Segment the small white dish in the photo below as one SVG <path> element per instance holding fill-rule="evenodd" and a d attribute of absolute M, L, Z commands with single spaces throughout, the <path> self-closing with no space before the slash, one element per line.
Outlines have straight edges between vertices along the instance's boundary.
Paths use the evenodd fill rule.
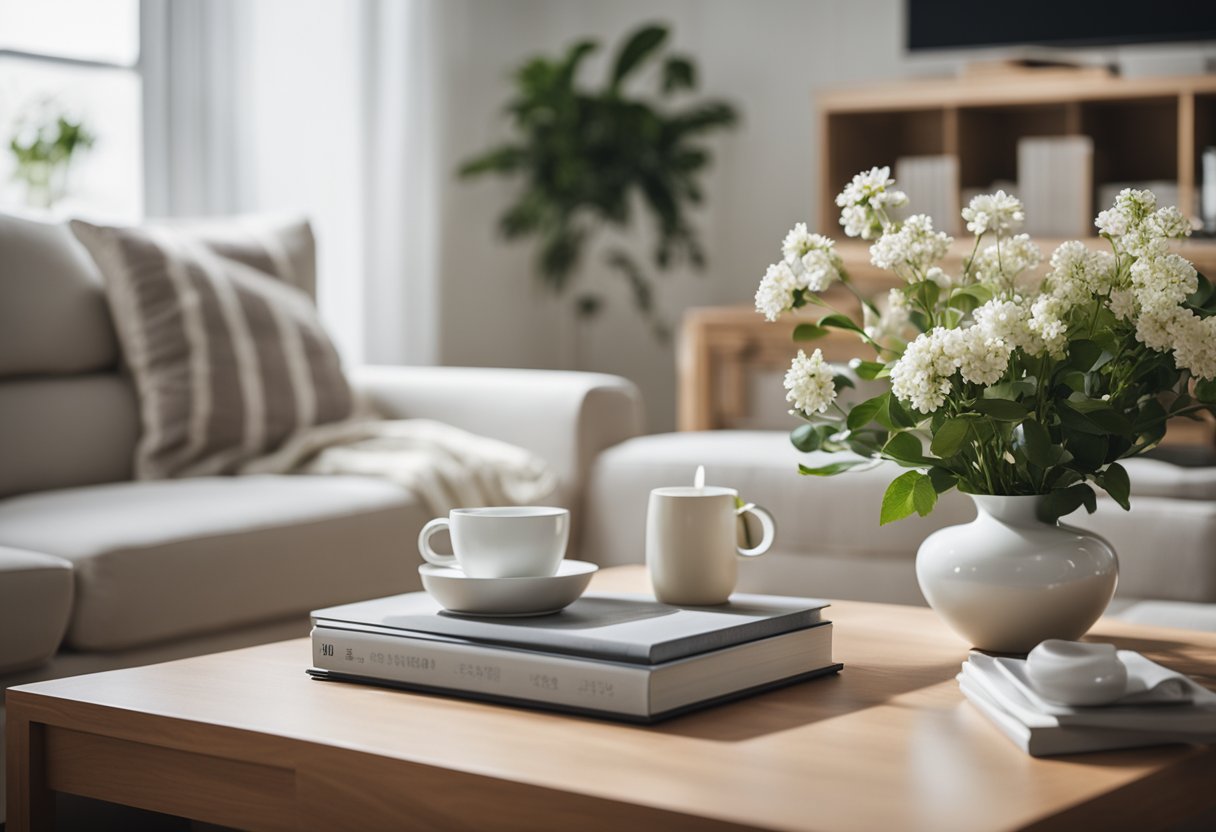
<path fill-rule="evenodd" d="M 1086 643 L 1052 639 L 1042 642 L 1027 654 L 1026 675 L 1036 691 L 1045 698 L 1068 706 L 1093 706 L 1109 704 L 1121 698 L 1126 691 L 1128 678 L 1127 668 L 1118 657 L 1116 647 L 1110 644 Z"/>
<path fill-rule="evenodd" d="M 555 575 L 543 577 L 471 578 L 458 569 L 425 564 L 418 567 L 424 589 L 446 610 L 457 614 L 488 617 L 519 617 L 551 614 L 560 611 L 582 595 L 598 567 L 592 563 L 574 560 L 562 560 Z"/>

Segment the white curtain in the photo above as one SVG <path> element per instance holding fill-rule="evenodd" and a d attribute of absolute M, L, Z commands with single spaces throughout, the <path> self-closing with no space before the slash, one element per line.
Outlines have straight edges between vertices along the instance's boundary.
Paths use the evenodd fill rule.
<path fill-rule="evenodd" d="M 441 62 L 438 0 L 362 0 L 338 3 L 321 0 L 145 0 L 143 10 L 145 101 L 146 199 L 149 215 L 177 216 L 289 211 L 309 215 L 318 239 L 319 307 L 347 362 L 434 363 L 438 356 L 438 246 L 440 121 L 435 94 Z"/>

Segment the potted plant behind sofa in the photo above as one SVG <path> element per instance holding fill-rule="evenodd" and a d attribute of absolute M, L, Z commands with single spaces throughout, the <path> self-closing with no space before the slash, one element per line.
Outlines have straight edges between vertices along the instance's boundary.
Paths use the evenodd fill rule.
<path fill-rule="evenodd" d="M 475 177 L 490 173 L 522 179 L 520 195 L 501 215 L 498 228 L 506 239 L 537 238 L 536 269 L 545 286 L 559 296 L 571 286 L 591 242 L 607 231 L 628 231 L 638 204 L 654 224 L 657 239 L 649 263 L 661 273 L 682 258 L 699 271 L 707 263 L 700 239 L 688 216 L 690 208 L 704 201 L 700 178 L 711 164 L 711 154 L 700 141 L 709 134 L 737 123 L 736 109 L 726 103 L 709 100 L 672 107 L 670 100 L 697 87 L 697 68 L 690 58 L 669 53 L 662 61 L 656 99 L 628 94 L 626 85 L 647 63 L 657 59 L 669 35 L 666 26 L 646 25 L 629 35 L 614 57 L 608 78 L 598 89 L 581 86 L 576 78 L 582 62 L 600 46 L 593 39 L 576 42 L 560 57 L 536 56 L 526 61 L 512 76 L 516 91 L 505 106 L 515 137 L 462 164 L 461 177 Z M 662 340 L 670 336 L 667 326 L 655 311 L 649 267 L 616 242 L 604 250 L 604 263 L 628 283 L 634 304 Z M 603 305 L 600 294 L 584 291 L 574 302 L 579 318 L 593 317 Z"/>
<path fill-rule="evenodd" d="M 853 332 L 875 352 L 876 360 L 851 362 L 860 378 L 890 380 L 890 391 L 848 407 L 836 401 L 837 390 L 852 383 L 829 368 L 817 348 L 810 357 L 800 351 L 786 377 L 787 399 L 806 421 L 791 437 L 800 451 L 852 451 L 854 455 L 800 468 L 804 475 L 830 476 L 888 459 L 908 469 L 891 483 L 882 500 L 881 523 L 930 513 L 940 494 L 956 487 L 974 498 L 980 517 L 972 524 L 940 530 L 925 541 L 917 556 L 917 577 L 928 602 L 961 634 L 981 649 L 1023 653 L 1045 638 L 1079 638 L 1103 612 L 1114 591 L 1118 564 L 1107 542 L 1056 521 L 1083 505 L 1092 513 L 1096 507 L 1095 485 L 1128 510 L 1131 483 L 1119 460 L 1145 453 L 1162 440 L 1168 419 L 1216 410 L 1216 289 L 1170 246 L 1190 233 L 1190 224 L 1175 207 L 1158 208 L 1152 192 L 1126 190 L 1094 222 L 1110 251 L 1093 251 L 1080 241 L 1065 242 L 1054 251 L 1045 280 L 1032 279 L 1042 254 L 1020 229 L 1024 217 L 1021 202 L 1004 192 L 976 197 L 961 213 L 975 239 L 960 274 L 947 274 L 940 265 L 952 240 L 922 214 L 894 222 L 891 209 L 907 202 L 884 167 L 858 174 L 837 198 L 846 235 L 873 241 L 870 260 L 903 280 L 880 304 L 861 296 L 863 321 L 834 310 L 795 329 L 795 340 L 813 340 L 832 328 Z M 856 293 L 830 240 L 799 224 L 785 237 L 782 260 L 768 268 L 756 294 L 756 308 L 771 320 L 791 309 L 828 303 L 818 294 L 838 281 Z"/>
<path fill-rule="evenodd" d="M 9 151 L 15 163 L 13 178 L 25 184 L 27 205 L 34 208 L 49 209 L 66 195 L 68 190 L 68 178 L 73 160 L 94 145 L 95 137 L 79 118 L 74 118 L 48 100 L 40 103 L 22 116 L 9 142 Z"/>

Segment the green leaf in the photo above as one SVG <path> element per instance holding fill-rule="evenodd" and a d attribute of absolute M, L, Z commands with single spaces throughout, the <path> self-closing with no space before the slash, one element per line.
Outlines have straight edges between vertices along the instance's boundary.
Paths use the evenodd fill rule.
<path fill-rule="evenodd" d="M 973 407 L 977 411 L 1000 421 L 1019 421 L 1028 415 L 1029 409 L 1020 403 L 1004 399 L 989 399 L 981 398 L 976 401 Z"/>
<path fill-rule="evenodd" d="M 665 62 L 663 68 L 662 90 L 666 93 L 672 93 L 681 90 L 691 90 L 695 88 L 697 82 L 695 65 L 688 59 L 681 56 L 671 56 Z"/>
<path fill-rule="evenodd" d="M 1084 471 L 1095 471 L 1105 462 L 1108 445 L 1108 438 L 1103 434 L 1098 434 L 1082 432 L 1075 432 L 1066 437 L 1065 446 L 1069 452 L 1073 454 L 1075 463 Z"/>
<path fill-rule="evenodd" d="M 848 388 L 855 388 L 855 385 L 853 381 L 849 376 L 841 374 L 833 376 L 833 382 L 835 389 L 838 394 L 842 390 Z"/>
<path fill-rule="evenodd" d="M 1036 385 L 1034 381 L 1026 380 L 1017 380 L 1019 381 L 1003 382 L 992 385 L 983 390 L 982 397 L 986 399 L 1001 399 L 1015 401 L 1024 396 L 1033 395 L 1036 390 Z"/>
<path fill-rule="evenodd" d="M 799 473 L 803 475 L 814 476 L 832 476 L 862 465 L 871 465 L 872 461 L 868 459 L 857 459 L 855 460 L 843 460 L 831 463 L 827 465 L 812 468 L 801 464 L 799 466 Z"/>
<path fill-rule="evenodd" d="M 849 317 L 840 313 L 832 313 L 821 318 L 818 322 L 818 326 L 825 327 L 837 328 L 864 334 L 864 330 Z"/>
<path fill-rule="evenodd" d="M 926 280 L 913 284 L 908 292 L 909 296 L 916 299 L 922 309 L 929 310 L 934 309 L 940 296 L 941 287 L 935 282 Z"/>
<path fill-rule="evenodd" d="M 1101 475 L 1101 485 L 1114 500 L 1125 510 L 1130 510 L 1130 480 L 1126 471 L 1119 463 L 1112 463 Z"/>
<path fill-rule="evenodd" d="M 879 422 L 890 430 L 912 427 L 916 424 L 916 420 L 903 405 L 895 395 L 891 394 L 887 399 L 885 413 L 879 413 Z"/>
<path fill-rule="evenodd" d="M 1101 356 L 1103 351 L 1102 347 L 1093 341 L 1081 339 L 1069 343 L 1069 353 L 1065 365 L 1083 372 L 1088 372 L 1093 369 Z"/>
<path fill-rule="evenodd" d="M 883 497 L 880 518 L 880 526 L 906 517 L 917 511 L 916 495 L 917 483 L 926 477 L 918 471 L 908 471 L 898 477 L 890 483 Z"/>
<path fill-rule="evenodd" d="M 1194 393 L 1196 399 L 1201 402 L 1207 404 L 1211 404 L 1216 403 L 1216 380 L 1201 379 L 1195 382 Z"/>
<path fill-rule="evenodd" d="M 930 447 L 932 452 L 939 457 L 944 458 L 952 457 L 961 450 L 970 432 L 970 424 L 968 420 L 956 418 L 946 421 L 938 428 L 933 437 Z"/>
<path fill-rule="evenodd" d="M 1047 522 L 1053 522 L 1075 511 L 1084 504 L 1090 513 L 1096 510 L 1096 496 L 1093 490 L 1088 484 L 1079 483 L 1066 488 L 1051 491 L 1041 503 L 1039 509 L 1039 518 Z"/>
<path fill-rule="evenodd" d="M 1087 386 L 1087 373 L 1076 369 L 1063 372 L 1058 376 L 1058 383 L 1073 391 L 1085 393 Z"/>
<path fill-rule="evenodd" d="M 639 29 L 632 34 L 618 53 L 612 75 L 612 89 L 618 89 L 623 81 L 663 44 L 669 33 L 665 26 L 649 25 Z"/>
<path fill-rule="evenodd" d="M 846 420 L 846 424 L 849 429 L 854 431 L 859 430 L 874 422 L 877 416 L 886 410 L 889 391 L 854 405 L 850 411 Z"/>
<path fill-rule="evenodd" d="M 790 434 L 790 441 L 799 451 L 810 452 L 820 449 L 825 436 L 821 428 L 830 426 L 807 424 L 803 424 L 794 429 Z"/>
<path fill-rule="evenodd" d="M 1197 273 L 1197 290 L 1186 299 L 1186 303 L 1190 306 L 1197 309 L 1203 309 L 1207 303 L 1216 293 L 1216 289 L 1208 278 L 1203 273 Z"/>
<path fill-rule="evenodd" d="M 800 323 L 795 328 L 792 337 L 794 341 L 808 341 L 820 338 L 828 334 L 827 330 L 814 324 L 808 323 Z"/>
<path fill-rule="evenodd" d="M 937 467 L 934 467 L 929 470 L 928 476 L 936 492 L 940 494 L 949 490 L 957 485 L 958 479 L 956 475 L 945 469 Z"/>
<path fill-rule="evenodd" d="M 851 359 L 848 366 L 856 373 L 858 377 L 864 380 L 874 380 L 884 370 L 885 366 L 882 362 L 865 361 L 860 359 Z"/>
<path fill-rule="evenodd" d="M 903 464 L 921 465 L 929 462 L 924 455 L 921 441 L 909 433 L 894 433 L 882 448 L 881 453 L 885 456 Z"/>
<path fill-rule="evenodd" d="M 1026 458 L 1035 465 L 1045 468 L 1055 463 L 1057 450 L 1053 445 L 1048 430 L 1036 419 L 1031 418 L 1024 420 L 1014 431 L 1014 444 L 1024 449 Z"/>

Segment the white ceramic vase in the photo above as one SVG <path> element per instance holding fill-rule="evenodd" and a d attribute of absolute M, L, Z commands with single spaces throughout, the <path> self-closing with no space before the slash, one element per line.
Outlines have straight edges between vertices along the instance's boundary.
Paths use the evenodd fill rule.
<path fill-rule="evenodd" d="M 1083 530 L 1037 519 L 1036 510 L 1042 496 L 972 496 L 979 514 L 972 523 L 939 529 L 922 543 L 916 559 L 917 580 L 928 603 L 953 629 L 978 649 L 996 652 L 1025 653 L 1046 639 L 1076 640 L 1085 633 L 1106 609 L 1117 584 L 1117 557 L 1111 545 L 1101 538 Z"/>

